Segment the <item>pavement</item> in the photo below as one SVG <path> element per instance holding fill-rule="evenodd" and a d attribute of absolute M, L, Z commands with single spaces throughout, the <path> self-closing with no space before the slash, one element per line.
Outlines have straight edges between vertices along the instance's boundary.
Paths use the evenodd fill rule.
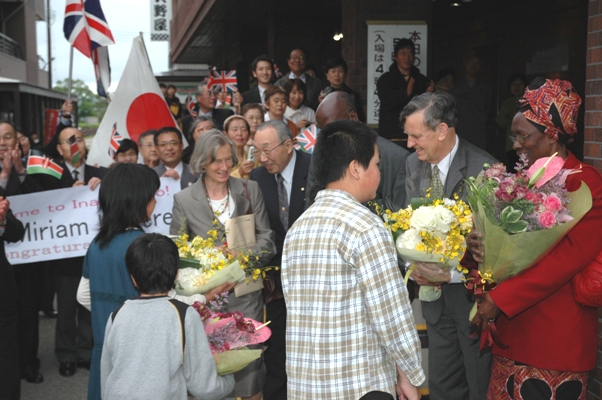
<path fill-rule="evenodd" d="M 37 384 L 33 384 L 21 379 L 21 400 L 79 400 L 86 399 L 89 373 L 87 369 L 78 369 L 75 375 L 68 377 L 61 376 L 58 371 L 59 363 L 54 354 L 54 346 L 56 318 L 49 318 L 41 315 L 39 323 L 39 345 L 38 356 L 41 362 L 40 372 L 44 375 L 44 382 Z"/>

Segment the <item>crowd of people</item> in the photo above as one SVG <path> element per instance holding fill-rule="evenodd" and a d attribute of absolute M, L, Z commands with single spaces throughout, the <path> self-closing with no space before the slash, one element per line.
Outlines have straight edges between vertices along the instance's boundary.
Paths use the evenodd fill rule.
<path fill-rule="evenodd" d="M 514 153 L 527 155 L 529 164 L 556 153 L 565 160 L 565 167 L 580 169 L 582 173 L 568 179 L 569 190 L 576 190 L 582 180 L 590 186 L 593 208 L 557 246 L 531 269 L 504 282 L 485 295 L 472 322 L 468 316 L 475 299 L 467 293 L 461 274 L 435 264 L 421 265 L 406 286 L 402 276 L 404 262 L 398 258 L 392 237 L 373 210 L 373 204 L 399 209 L 426 195 L 435 182 L 442 186 L 443 197 L 467 198 L 465 180 L 478 175 L 484 165 L 497 162 L 484 146 L 484 118 L 462 105 L 473 102 L 486 111 L 488 91 L 478 83 L 479 59 L 467 58 L 465 79 L 446 69 L 430 81 L 414 67 L 414 43 L 405 39 L 396 43 L 392 66 L 378 81 L 381 110 L 378 134 L 367 126 L 360 96 L 345 84 L 347 65 L 342 58 L 331 58 L 324 67 L 328 85 L 307 73 L 308 54 L 303 48 L 293 48 L 288 57 L 290 73 L 274 82 L 273 62 L 266 56 L 258 56 L 250 66 L 257 85 L 247 92 L 234 94 L 235 108 L 218 108 L 217 94 L 203 82 L 197 87 L 193 118 L 178 101 L 173 84 L 166 87 L 166 101 L 179 127 L 161 127 L 141 134 L 136 142 L 123 138 L 109 169 L 87 165 L 84 136 L 70 121 L 72 105 L 65 102 L 57 133 L 45 150 L 63 169 L 62 177 L 26 173 L 27 148 L 35 145 L 10 122 L 0 121 L 0 244 L 22 239 L 24 227 L 12 214 L 6 197 L 85 185 L 98 192 L 99 230 L 85 256 L 13 267 L 0 255 L 0 398 L 19 399 L 20 378 L 36 384 L 43 381 L 37 356 L 37 319 L 44 291 L 31 276 L 49 272 L 43 283 L 53 282 L 57 297 L 56 354 L 61 376 L 72 377 L 80 367 L 90 370 L 87 399 L 158 398 L 237 398 L 259 400 L 343 398 L 369 400 L 420 399 L 419 387 L 425 382 L 420 343 L 410 305 L 417 285 L 439 285 L 441 298 L 421 304 L 428 335 L 428 387 L 431 400 L 450 399 L 585 399 L 588 370 L 596 366 L 597 310 L 575 302 L 571 280 L 602 250 L 602 177 L 596 169 L 581 163 L 565 148 L 575 135 L 579 102 L 565 100 L 578 95 L 561 81 L 538 79 L 526 88 L 523 76 L 512 77 L 509 87 L 514 99 L 504 104 L 499 123 L 510 136 Z M 250 251 L 257 256 L 257 266 L 279 267 L 268 272 L 262 290 L 236 296 L 229 281 L 201 295 L 181 296 L 173 290 L 179 258 L 174 242 L 161 235 L 143 233 L 153 211 L 160 177 L 172 179 L 182 189 L 174 197 L 170 233 L 206 237 L 214 230 L 221 233 L 215 245 L 223 246 L 227 221 L 242 215 L 253 215 L 256 240 Z M 232 376 L 218 376 L 200 319 L 189 305 L 197 301 L 207 303 L 224 290 L 231 293 L 224 311 L 240 311 L 248 318 L 271 321 L 271 335 L 260 358 Z M 509 347 L 480 348 L 474 325 L 485 326 L 494 319 Z M 320 131 L 313 155 L 295 148 L 295 135 L 313 123 Z M 484 256 L 477 237 L 473 235 L 462 264 L 474 269 Z M 572 352 L 560 343 L 580 342 L 579 352 Z M 407 137 L 407 149 L 390 141 Z"/>

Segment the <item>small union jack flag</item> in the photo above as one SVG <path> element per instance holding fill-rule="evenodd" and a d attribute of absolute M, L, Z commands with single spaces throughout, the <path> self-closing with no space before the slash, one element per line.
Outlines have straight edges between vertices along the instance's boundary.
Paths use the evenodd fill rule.
<path fill-rule="evenodd" d="M 230 91 L 231 92 L 237 91 L 237 83 L 236 70 L 222 70 L 220 71 L 212 71 L 210 75 L 207 84 L 207 88 L 211 89 L 215 86 L 219 87 L 220 90 L 224 92 Z"/>
<path fill-rule="evenodd" d="M 89 59 L 92 55 L 92 51 L 101 46 L 106 46 L 115 43 L 103 12 L 100 5 L 100 0 L 67 0 L 66 4 L 64 24 L 63 28 L 66 39 Z"/>
<path fill-rule="evenodd" d="M 316 141 L 319 131 L 314 123 L 304 130 L 295 138 L 301 149 L 302 150 L 308 153 L 313 153 Z"/>
<path fill-rule="evenodd" d="M 115 155 L 120 146 L 123 139 L 123 137 L 117 132 L 116 123 L 115 123 L 112 131 L 109 148 L 108 153 L 111 158 L 114 158 Z"/>
<path fill-rule="evenodd" d="M 193 118 L 196 118 L 198 116 L 198 112 L 195 109 L 195 102 L 193 98 L 192 99 L 192 94 L 189 94 L 186 99 L 185 102 L 187 108 L 190 114 Z"/>

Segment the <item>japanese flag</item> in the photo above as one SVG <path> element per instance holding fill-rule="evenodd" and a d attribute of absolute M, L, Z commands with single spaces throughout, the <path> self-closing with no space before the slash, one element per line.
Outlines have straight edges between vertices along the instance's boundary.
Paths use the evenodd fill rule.
<path fill-rule="evenodd" d="M 161 92 L 157 81 L 152 72 L 146 53 L 144 43 L 141 37 L 136 37 L 133 41 L 132 49 L 117 88 L 98 129 L 90 150 L 86 164 L 107 167 L 115 161 L 109 156 L 107 150 L 110 146 L 112 132 L 115 125 L 123 138 L 129 138 L 137 143 L 140 134 L 152 129 L 159 129 L 166 126 L 178 127 Z M 184 146 L 188 145 L 184 141 Z"/>

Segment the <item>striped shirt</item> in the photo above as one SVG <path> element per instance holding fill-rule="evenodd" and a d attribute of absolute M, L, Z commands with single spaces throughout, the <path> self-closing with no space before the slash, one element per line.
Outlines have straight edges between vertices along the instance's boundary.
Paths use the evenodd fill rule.
<path fill-rule="evenodd" d="M 418 386 L 426 379 L 421 364 L 420 342 L 416 331 L 406 288 L 397 265 L 396 251 L 391 236 L 380 219 L 345 191 L 327 189 L 318 193 L 316 201 L 296 222 L 289 230 L 284 245 L 282 260 L 282 283 L 287 308 L 286 339 L 286 367 L 289 399 L 358 399 L 370 391 L 389 392 L 394 398 L 397 379 L 395 363 L 402 369 L 413 385 Z"/>

